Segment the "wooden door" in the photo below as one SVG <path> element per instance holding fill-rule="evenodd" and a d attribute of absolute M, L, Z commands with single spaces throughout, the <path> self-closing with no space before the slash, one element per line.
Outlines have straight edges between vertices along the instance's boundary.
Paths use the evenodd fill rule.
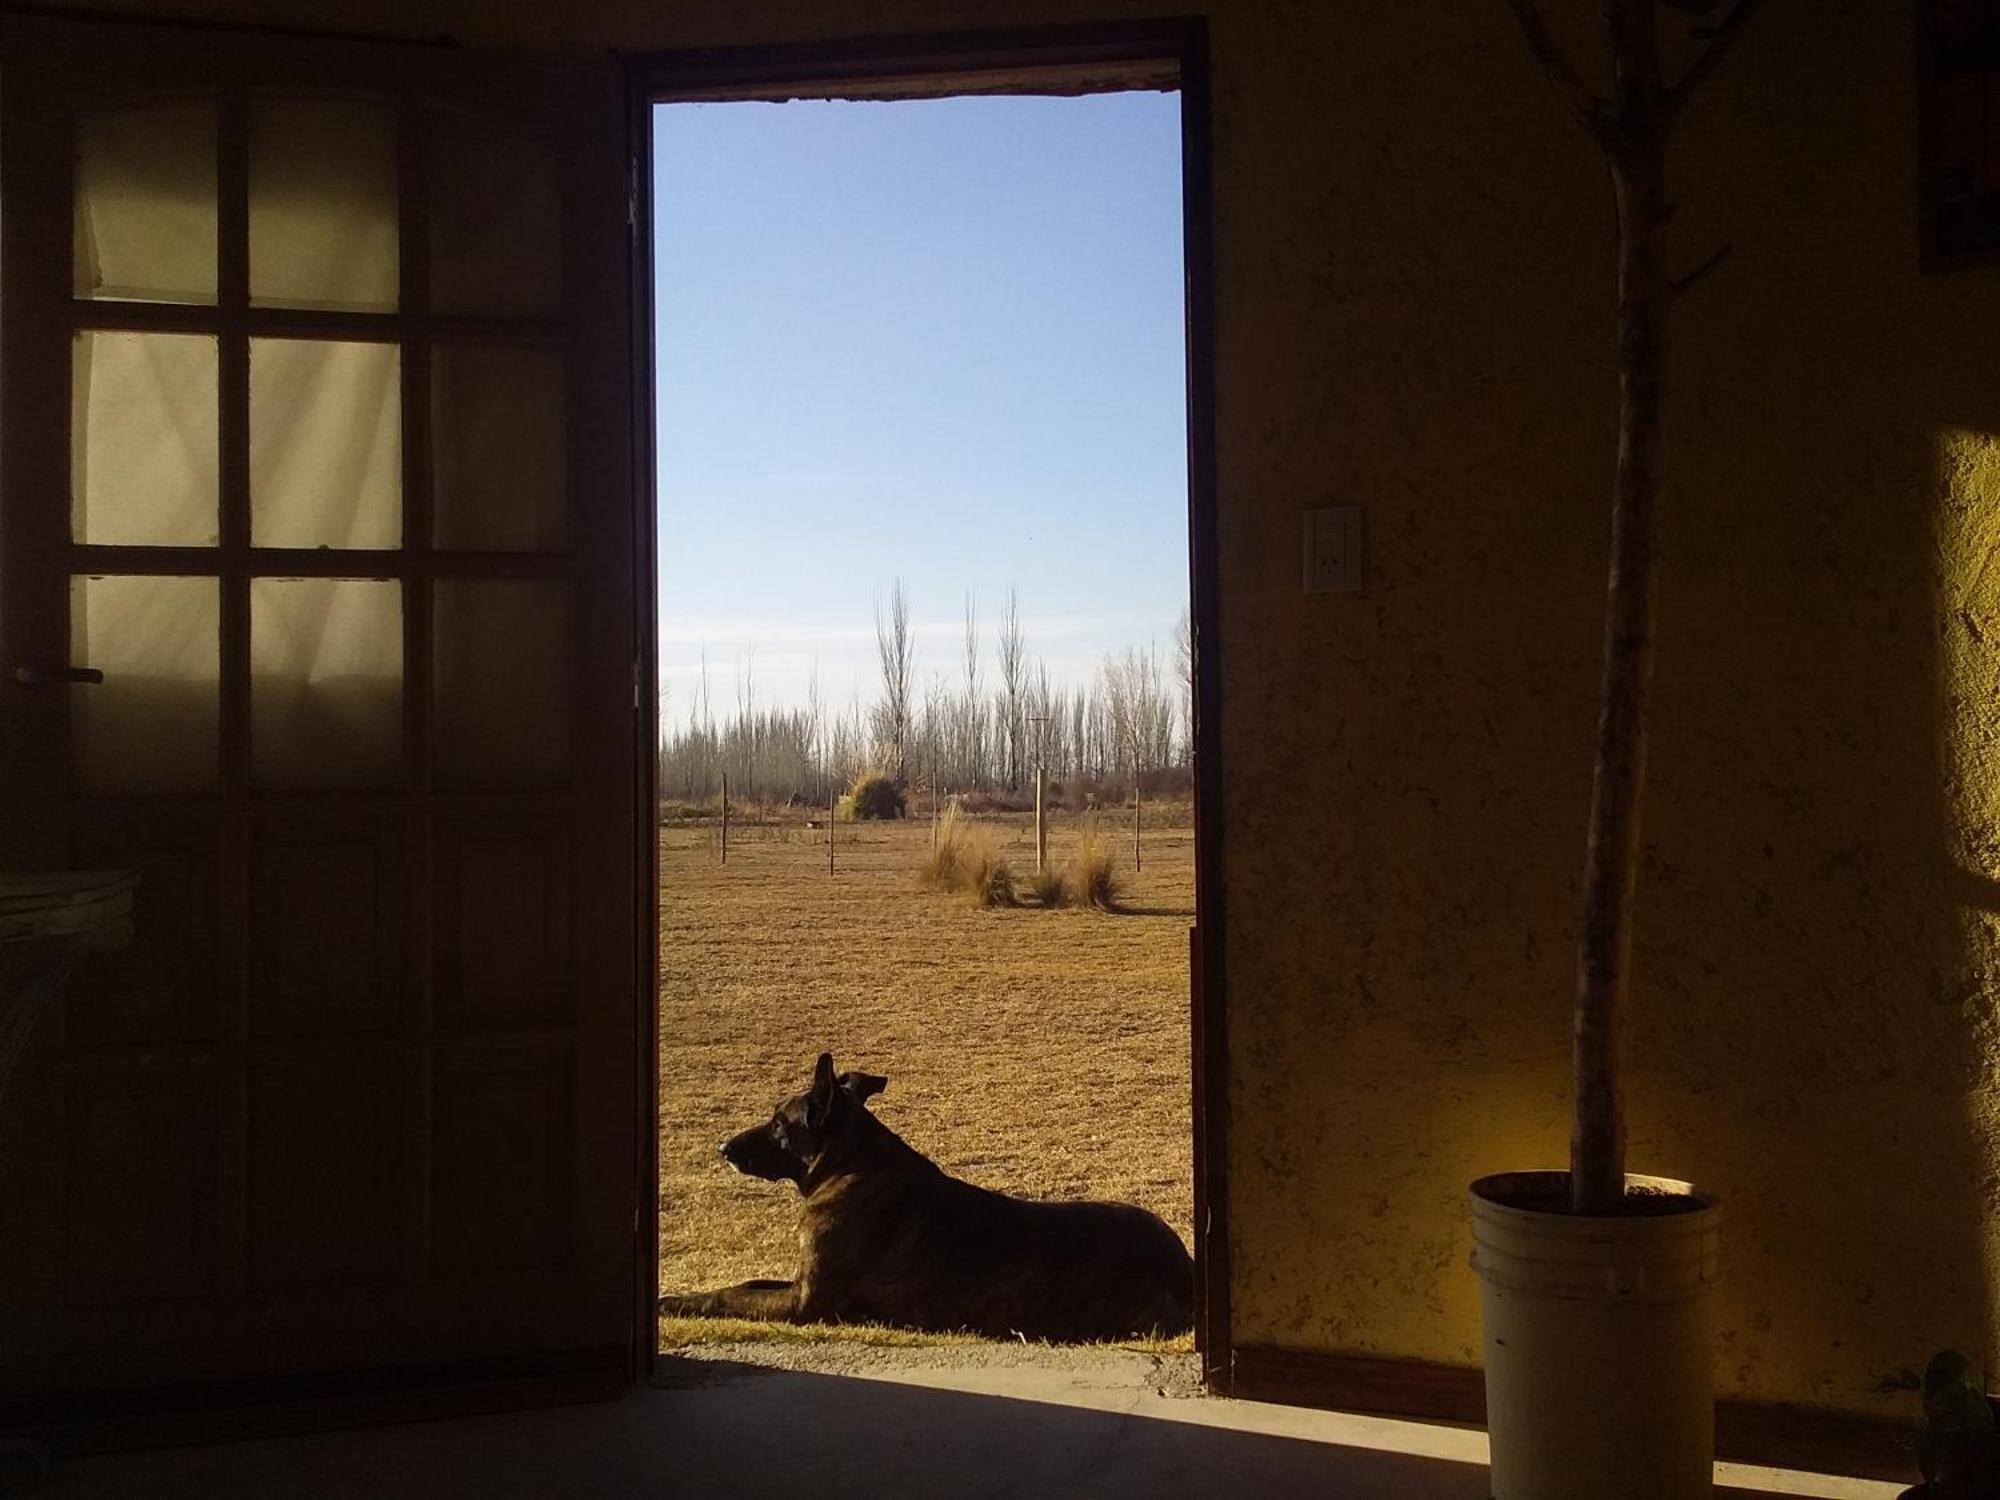
<path fill-rule="evenodd" d="M 651 1216 L 642 1214 L 636 858 L 641 842 L 626 150 L 621 81 L 612 64 L 7 16 L 0 49 L 0 612 L 7 862 L 140 871 L 134 946 L 86 967 L 33 1041 L 0 1124 L 0 1392 L 17 1397 L 360 1370 L 632 1370 Z"/>

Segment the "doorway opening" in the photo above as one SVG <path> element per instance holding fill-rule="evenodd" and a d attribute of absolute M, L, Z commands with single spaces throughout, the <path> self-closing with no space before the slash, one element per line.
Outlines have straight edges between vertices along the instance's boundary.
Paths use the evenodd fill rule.
<path fill-rule="evenodd" d="M 792 1275 L 799 1255 L 795 1188 L 732 1171 L 715 1147 L 809 1085 L 815 1056 L 889 1078 L 874 1114 L 952 1175 L 1022 1197 L 1132 1201 L 1161 1216 L 1214 1274 L 1196 1230 L 1206 1088 L 1190 967 L 1199 891 L 1213 888 L 1214 798 L 1197 798 L 1213 726 L 1203 702 L 1207 538 L 1205 404 L 1189 397 L 1206 341 L 1191 338 L 1179 58 L 1125 56 L 991 70 L 859 57 L 803 83 L 796 58 L 703 59 L 656 73 L 645 108 L 657 528 L 659 1279 L 677 1293 Z M 755 1335 L 740 1324 L 677 1316 L 661 1321 L 662 1348 Z"/>

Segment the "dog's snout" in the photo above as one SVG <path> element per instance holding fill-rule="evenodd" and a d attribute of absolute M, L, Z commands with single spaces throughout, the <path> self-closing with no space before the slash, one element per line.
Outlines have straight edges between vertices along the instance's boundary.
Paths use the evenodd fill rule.
<path fill-rule="evenodd" d="M 736 1171 L 761 1179 L 800 1181 L 806 1165 L 791 1153 L 774 1135 L 773 1127 L 767 1125 L 750 1128 L 722 1142 L 720 1152 L 723 1161 Z"/>
<path fill-rule="evenodd" d="M 728 1137 L 719 1142 L 717 1147 L 718 1155 L 722 1156 L 725 1160 L 728 1159 L 731 1141 Z"/>

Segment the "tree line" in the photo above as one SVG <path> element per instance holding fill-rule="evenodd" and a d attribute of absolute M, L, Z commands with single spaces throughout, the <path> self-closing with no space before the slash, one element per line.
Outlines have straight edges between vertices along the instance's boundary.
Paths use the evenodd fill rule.
<path fill-rule="evenodd" d="M 1107 652 L 1088 683 L 1057 685 L 1026 639 L 1015 589 L 988 638 L 972 595 L 966 595 L 963 636 L 955 662 L 920 673 L 905 584 L 899 578 L 874 609 L 879 675 L 874 698 L 835 706 L 823 698 L 815 669 L 803 705 L 759 706 L 753 654 L 735 664 L 731 701 L 716 702 L 705 653 L 683 709 L 663 698 L 658 791 L 663 798 L 702 803 L 718 795 L 725 774 L 733 796 L 749 800 L 803 799 L 816 804 L 868 771 L 889 774 L 907 786 L 948 792 L 1019 793 L 1031 789 L 1038 762 L 1055 784 L 1086 784 L 1105 791 L 1171 779 L 1192 761 L 1192 657 L 1188 618 L 1183 610 L 1169 658 L 1152 646 Z"/>

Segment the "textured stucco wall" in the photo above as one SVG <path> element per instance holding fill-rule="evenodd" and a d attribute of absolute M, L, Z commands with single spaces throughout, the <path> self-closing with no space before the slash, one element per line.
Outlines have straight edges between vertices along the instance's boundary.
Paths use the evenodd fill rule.
<path fill-rule="evenodd" d="M 1230 714 L 1234 1233 L 1240 1337 L 1463 1362 L 1476 1360 L 1476 1288 L 1464 1266 L 1463 1183 L 1486 1170 L 1564 1160 L 1564 1035 L 1596 665 L 1610 423 L 1606 324 L 1609 216 L 1600 169 L 1517 58 L 1499 7 L 1470 3 L 1427 29 L 1353 7 L 1312 57 L 1277 36 L 1224 85 L 1225 154 L 1289 157 L 1310 216 L 1227 189 L 1222 200 L 1228 709 Z M 1754 1398 L 1906 1412 L 1880 1385 L 1942 1342 L 1990 1348 L 1996 1121 L 1991 1080 L 1996 700 L 2000 274 L 1922 279 L 1914 267 L 1911 27 L 1900 6 L 1774 7 L 1694 111 L 1678 145 L 1681 261 L 1732 240 L 1735 257 L 1683 305 L 1676 332 L 1658 704 L 1632 1033 L 1634 1165 L 1711 1183 L 1728 1201 L 1723 1390 Z M 1365 599 L 1307 601 L 1287 586 L 1294 504 L 1318 490 L 1368 506 L 1374 581 Z M 1322 768 L 1302 808 L 1289 774 L 1299 763 Z M 1249 334 L 1291 321 L 1279 359 Z"/>
<path fill-rule="evenodd" d="M 1479 1173 L 1562 1161 L 1571 946 L 1593 714 L 1611 441 L 1609 205 L 1602 170 L 1525 60 L 1499 0 L 1215 0 L 1220 485 L 1228 820 L 1234 1311 L 1239 1341 L 1469 1363 L 1478 1356 L 1462 1190 Z M 1993 1354 L 2000 1239 L 2000 1102 L 1991 1068 L 2000 931 L 2000 270 L 1924 279 L 1915 270 L 1913 40 L 1905 6 L 1832 0 L 1770 7 L 1686 123 L 1677 147 L 1681 263 L 1733 240 L 1735 255 L 1677 317 L 1654 771 L 1634 1012 L 1633 1164 L 1708 1182 L 1728 1200 L 1724 1391 L 1853 1410 L 1905 1411 L 1880 1382 L 1949 1341 Z M 1158 6 L 1065 0 L 574 0 L 562 6 L 443 0 L 217 0 L 159 10 L 535 45 L 644 48 L 1140 15 Z M 1300 507 L 1334 501 L 1366 508 L 1370 582 L 1362 596 L 1305 599 L 1298 590 Z M 1551 5 L 1586 36 L 1588 0 Z"/>
<path fill-rule="evenodd" d="M 1231 189 L 1223 200 L 1232 970 L 1236 1312 L 1242 1339 L 1475 1362 L 1477 1288 L 1465 1268 L 1462 1184 L 1482 1172 L 1566 1157 L 1565 1020 L 1597 657 L 1610 425 L 1607 324 L 1609 212 L 1600 169 L 1516 55 L 1500 7 L 1472 3 L 1426 28 L 1354 8 L 1311 57 L 1277 37 L 1224 87 L 1227 153 L 1290 156 L 1309 217 Z M 1985 1039 L 1992 1023 L 1995 590 L 2000 274 L 1921 279 L 1914 268 L 1911 28 L 1899 6 L 1774 7 L 1696 108 L 1678 145 L 1679 259 L 1734 241 L 1729 265 L 1683 305 L 1676 329 L 1658 708 L 1633 1017 L 1633 1164 L 1713 1184 L 1728 1200 L 1722 1389 L 1752 1398 L 1907 1412 L 1878 1386 L 1943 1342 L 1989 1343 L 1995 1120 Z M 1360 600 L 1303 600 L 1286 584 L 1295 503 L 1319 490 L 1369 507 L 1373 586 Z M 1282 358 L 1250 354 L 1249 326 L 1285 330 Z M 1289 773 L 1299 763 L 1322 768 L 1302 808 Z M 1253 106 L 1261 75 L 1298 84 Z"/>

